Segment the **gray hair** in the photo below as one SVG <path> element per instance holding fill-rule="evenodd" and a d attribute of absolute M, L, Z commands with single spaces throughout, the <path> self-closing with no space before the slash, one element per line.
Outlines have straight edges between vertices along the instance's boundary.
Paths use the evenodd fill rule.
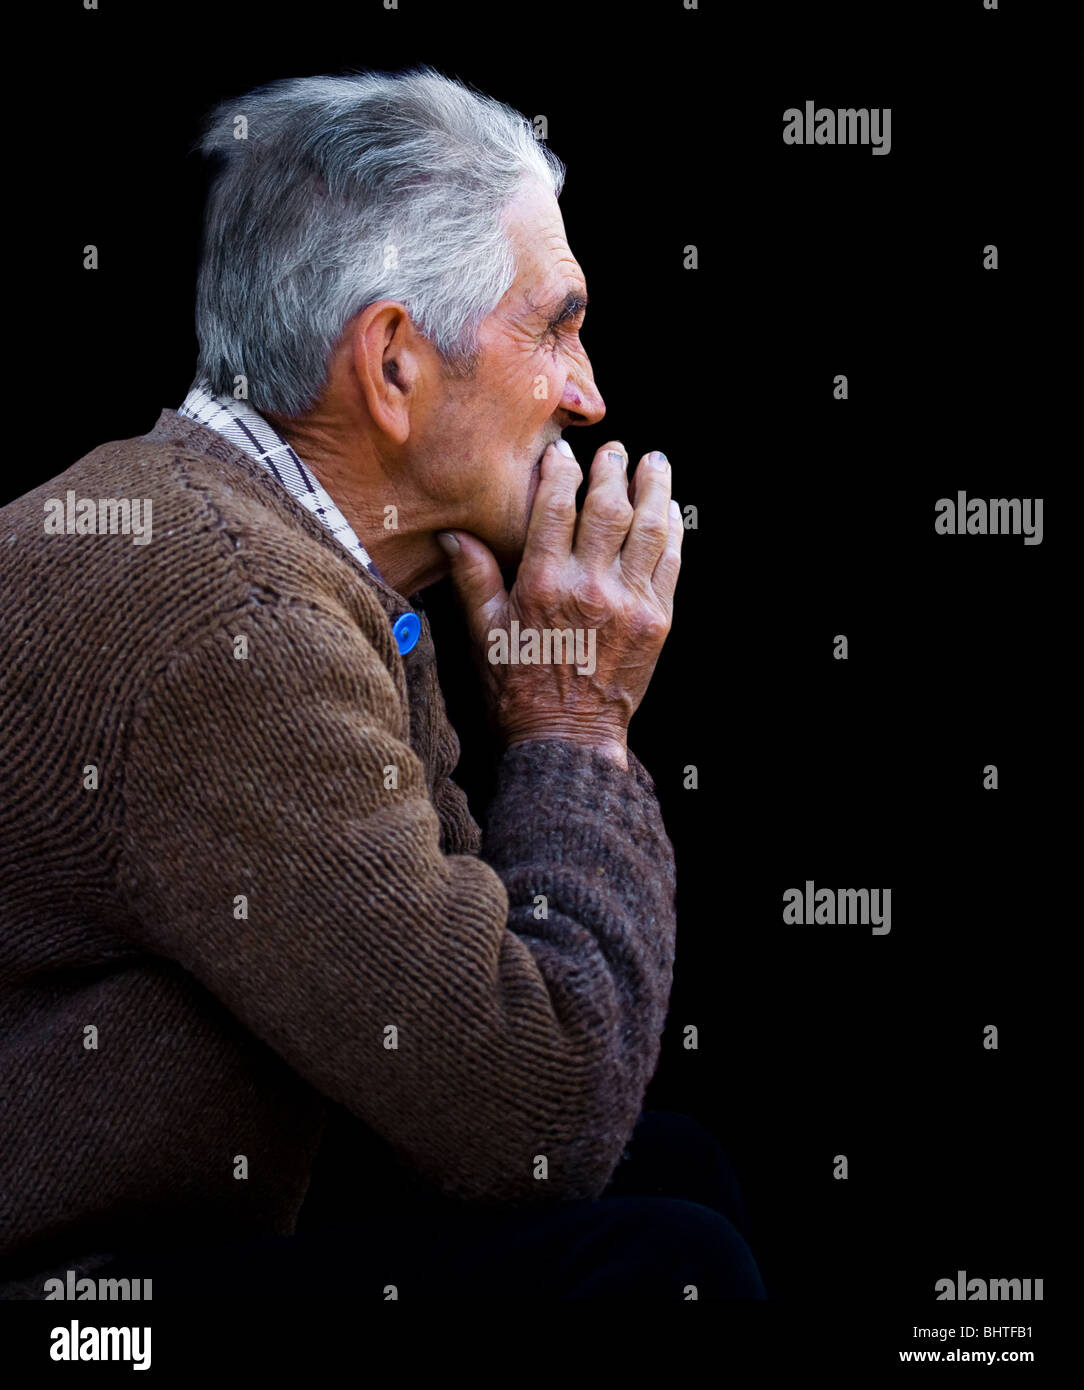
<path fill-rule="evenodd" d="M 353 315 L 383 297 L 401 302 L 452 373 L 469 374 L 476 362 L 479 327 L 513 282 L 517 265 L 500 216 L 525 182 L 538 179 L 558 196 L 564 183 L 564 164 L 537 140 L 525 116 L 424 65 L 403 73 L 356 73 L 279 81 L 217 106 L 207 119 L 198 149 L 220 161 L 208 196 L 197 288 L 196 329 L 200 347 L 196 377 L 213 393 L 233 393 L 236 376 L 246 377 L 248 401 L 256 408 L 289 418 L 313 408 L 325 386 L 331 353 Z"/>

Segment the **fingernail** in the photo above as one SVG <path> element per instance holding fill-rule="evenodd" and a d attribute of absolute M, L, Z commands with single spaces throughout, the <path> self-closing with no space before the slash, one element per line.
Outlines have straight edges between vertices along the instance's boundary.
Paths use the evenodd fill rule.
<path fill-rule="evenodd" d="M 554 443 L 557 450 L 568 457 L 573 457 L 573 451 L 567 441 L 562 438 L 558 438 Z"/>
<path fill-rule="evenodd" d="M 436 533 L 435 538 L 438 544 L 448 556 L 453 557 L 459 553 L 460 549 L 460 545 L 457 538 L 450 532 L 442 531 Z"/>
<path fill-rule="evenodd" d="M 651 457 L 653 462 L 658 466 L 662 467 L 667 465 L 668 461 L 667 456 L 660 451 L 654 451 Z"/>

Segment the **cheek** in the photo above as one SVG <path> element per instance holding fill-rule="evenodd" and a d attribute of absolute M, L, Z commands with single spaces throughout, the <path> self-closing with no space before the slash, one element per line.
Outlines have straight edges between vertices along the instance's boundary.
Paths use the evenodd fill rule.
<path fill-rule="evenodd" d="M 543 354 L 534 366 L 531 385 L 533 413 L 540 418 L 546 418 L 562 401 L 568 377 L 568 371 L 565 363 L 551 354 Z"/>
<path fill-rule="evenodd" d="M 506 357 L 499 372 L 486 389 L 492 392 L 491 399 L 501 401 L 497 408 L 503 417 L 509 444 L 517 439 L 528 444 L 532 444 L 539 426 L 545 422 L 561 402 L 569 374 L 569 364 L 563 355 L 545 346 L 523 344 L 522 350 Z"/>
<path fill-rule="evenodd" d="M 494 395 L 501 402 L 498 408 L 508 421 L 522 421 L 525 415 L 533 415 L 551 399 L 559 376 L 551 355 L 538 350 L 520 355 L 514 362 L 509 363 L 494 386 Z"/>

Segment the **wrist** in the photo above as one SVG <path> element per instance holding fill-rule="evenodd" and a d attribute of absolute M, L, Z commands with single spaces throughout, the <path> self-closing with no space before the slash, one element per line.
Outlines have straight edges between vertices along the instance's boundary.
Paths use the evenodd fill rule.
<path fill-rule="evenodd" d="M 504 742 L 506 750 L 521 743 L 533 741 L 560 740 L 595 749 L 624 769 L 628 771 L 627 744 L 624 736 L 608 735 L 603 733 L 548 725 L 545 729 L 533 730 L 520 730 L 513 734 L 506 734 Z"/>

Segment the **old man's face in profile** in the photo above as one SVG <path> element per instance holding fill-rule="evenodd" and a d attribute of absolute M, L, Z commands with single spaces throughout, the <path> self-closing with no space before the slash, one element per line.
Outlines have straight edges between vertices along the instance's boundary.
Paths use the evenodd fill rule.
<path fill-rule="evenodd" d="M 580 337 L 588 300 L 585 277 L 569 246 L 557 198 L 539 181 L 527 181 L 503 212 L 501 220 L 516 264 L 515 280 L 481 324 L 471 370 L 452 370 L 397 303 L 385 300 L 367 307 L 347 330 L 333 358 L 327 392 L 311 421 L 279 421 L 304 456 L 321 455 L 321 429 L 355 430 L 380 441 L 387 494 L 407 497 L 412 529 L 425 528 L 428 515 L 445 527 L 461 527 L 485 542 L 502 565 L 514 565 L 522 553 L 543 454 L 566 427 L 601 422 L 606 410 Z M 358 390 L 358 380 L 379 356 L 391 395 L 378 408 Z M 331 459 L 323 465 L 340 492 L 349 493 L 354 479 L 337 475 Z"/>
<path fill-rule="evenodd" d="M 557 201 L 551 192 L 535 184 L 510 206 L 506 223 L 519 268 L 515 281 L 480 329 L 477 373 L 465 381 L 445 378 L 426 426 L 427 471 L 455 511 L 459 525 L 474 532 L 506 563 L 520 557 L 544 449 L 571 423 L 593 424 L 601 420 L 606 410 L 579 334 L 586 310 L 587 290 L 584 275 L 569 247 Z"/>

